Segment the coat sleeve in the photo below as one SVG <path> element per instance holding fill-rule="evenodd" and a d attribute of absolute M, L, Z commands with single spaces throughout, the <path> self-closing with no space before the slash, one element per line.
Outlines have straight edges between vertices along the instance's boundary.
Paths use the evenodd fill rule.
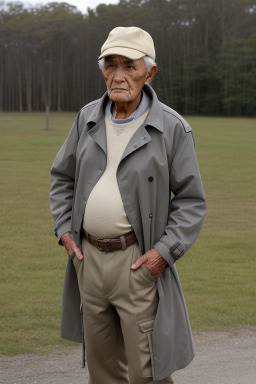
<path fill-rule="evenodd" d="M 50 207 L 52 212 L 54 223 L 54 230 L 60 244 L 61 244 L 61 236 L 65 233 L 71 230 L 71 222 L 73 199 L 75 182 L 76 162 L 76 152 L 79 136 L 77 118 L 75 121 L 68 137 L 58 153 L 54 161 L 50 172 L 51 174 L 50 203 Z"/>
<path fill-rule="evenodd" d="M 190 127 L 189 131 L 180 125 L 174 140 L 174 153 L 170 167 L 170 187 L 174 197 L 170 200 L 168 221 L 164 234 L 154 246 L 165 259 L 170 266 L 177 260 L 192 246 L 200 232 L 206 212 L 206 202 L 197 161 L 195 150 L 193 133 Z"/>

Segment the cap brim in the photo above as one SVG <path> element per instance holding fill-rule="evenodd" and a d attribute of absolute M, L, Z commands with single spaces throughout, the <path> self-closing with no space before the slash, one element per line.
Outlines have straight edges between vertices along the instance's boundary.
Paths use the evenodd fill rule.
<path fill-rule="evenodd" d="M 140 51 L 122 47 L 114 47 L 106 50 L 98 57 L 98 60 L 102 59 L 104 57 L 112 55 L 120 55 L 126 57 L 130 59 L 135 60 L 139 59 L 145 56 L 145 53 Z"/>

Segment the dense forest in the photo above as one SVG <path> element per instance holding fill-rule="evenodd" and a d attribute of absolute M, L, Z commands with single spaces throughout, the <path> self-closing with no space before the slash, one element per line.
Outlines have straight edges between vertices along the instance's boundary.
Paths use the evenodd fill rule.
<path fill-rule="evenodd" d="M 111 29 L 117 26 L 138 26 L 148 31 L 154 39 L 157 55 L 158 72 L 152 84 L 160 100 L 172 107 L 182 114 L 237 116 L 256 116 L 256 1 L 250 0 L 120 0 L 118 5 L 99 5 L 95 10 L 88 8 L 87 13 L 83 14 L 74 7 L 66 3 L 50 3 L 45 6 L 27 8 L 21 2 L 11 3 L 0 1 L 0 111 L 36 111 L 43 110 L 48 106 L 55 111 L 78 110 L 86 103 L 102 95 L 105 88 L 97 63 L 100 48 Z"/>

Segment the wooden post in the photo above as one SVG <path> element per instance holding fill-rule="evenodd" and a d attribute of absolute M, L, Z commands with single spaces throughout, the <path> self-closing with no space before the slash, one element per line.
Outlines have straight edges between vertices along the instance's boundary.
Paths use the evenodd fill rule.
<path fill-rule="evenodd" d="M 46 109 L 46 130 L 49 130 L 49 107 L 47 104 Z"/>

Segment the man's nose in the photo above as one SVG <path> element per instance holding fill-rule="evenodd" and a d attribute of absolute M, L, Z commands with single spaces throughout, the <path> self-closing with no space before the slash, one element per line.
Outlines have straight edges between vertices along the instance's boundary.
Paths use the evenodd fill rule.
<path fill-rule="evenodd" d="M 114 76 L 114 80 L 117 82 L 121 82 L 125 81 L 125 71 L 121 68 L 116 68 Z"/>

